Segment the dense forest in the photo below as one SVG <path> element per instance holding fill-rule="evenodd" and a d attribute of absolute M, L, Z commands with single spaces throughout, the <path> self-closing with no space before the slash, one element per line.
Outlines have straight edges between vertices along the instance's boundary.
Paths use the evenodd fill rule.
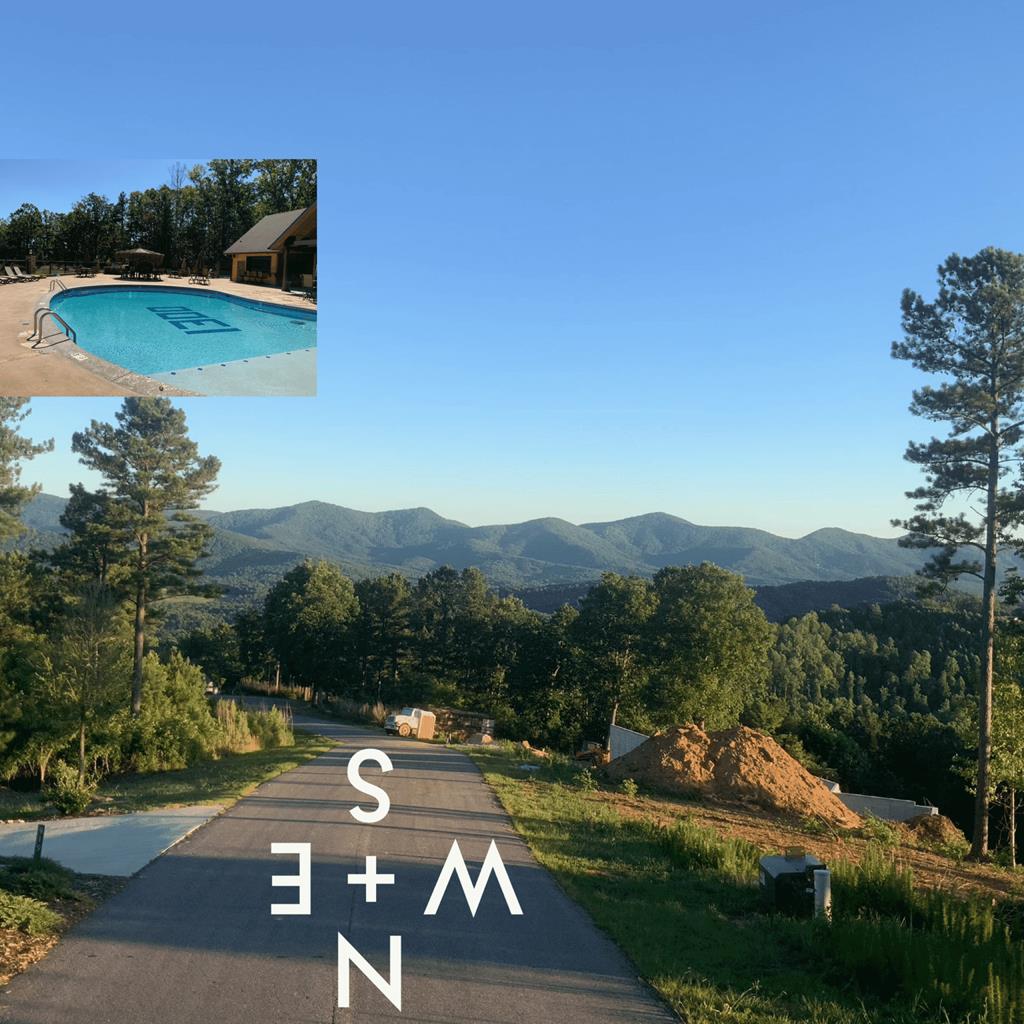
<path fill-rule="evenodd" d="M 39 265 L 52 262 L 89 264 L 110 261 L 117 251 L 140 246 L 160 252 L 169 267 L 197 260 L 214 267 L 223 257 L 223 251 L 265 215 L 306 207 L 316 201 L 317 175 L 315 159 L 214 159 L 190 168 L 178 162 L 170 167 L 166 183 L 109 198 L 90 191 L 65 212 L 42 209 L 27 201 L 0 221 L 0 258 L 23 260 L 32 254 Z"/>
<path fill-rule="evenodd" d="M 329 562 L 305 562 L 275 584 L 262 606 L 247 609 L 234 619 L 180 637 L 172 644 L 222 686 L 278 678 L 282 684 L 309 686 L 363 703 L 450 705 L 490 713 L 504 734 L 569 751 L 587 740 L 603 741 L 614 708 L 620 724 L 644 731 L 696 719 L 715 729 L 740 722 L 770 731 L 811 769 L 853 791 L 931 800 L 965 827 L 969 826 L 978 664 L 979 602 L 965 595 L 906 600 L 849 611 L 834 609 L 770 624 L 740 577 L 709 564 L 667 568 L 650 579 L 607 574 L 575 607 L 565 606 L 548 615 L 529 610 L 515 596 L 498 597 L 478 570 L 442 567 L 411 583 L 397 573 L 353 582 Z M 1003 618 L 1003 677 L 1017 689 L 1017 620 Z"/>
<path fill-rule="evenodd" d="M 65 533 L 48 549 L 6 548 L 0 559 L 0 767 L 8 778 L 43 781 L 53 765 L 73 766 L 84 785 L 105 773 L 181 764 L 216 746 L 202 693 L 206 680 L 227 688 L 272 682 L 307 687 L 369 707 L 422 703 L 488 712 L 505 735 L 565 751 L 605 738 L 610 720 L 644 731 L 693 720 L 713 729 L 742 723 L 769 731 L 814 771 L 854 791 L 930 800 L 965 827 L 971 823 L 970 789 L 976 756 L 980 615 L 978 598 L 953 592 L 769 621 L 742 577 L 710 563 L 665 567 L 650 577 L 607 573 L 580 601 L 545 614 L 493 589 L 479 569 L 442 566 L 413 581 L 397 573 L 352 580 L 331 562 L 309 560 L 293 567 L 258 601 L 219 621 L 163 638 L 154 628 L 163 607 L 217 592 L 200 570 L 213 530 L 193 511 L 214 486 L 220 463 L 189 441 L 184 414 L 165 399 L 127 399 L 113 423 L 94 423 L 72 437 L 72 451 L 104 480 L 93 492 L 76 483 L 59 519 Z M 1009 793 L 1020 787 L 1022 627 L 1004 608 L 998 618 L 993 790 Z M 4 399 L 0 417 L 0 534 L 9 539 L 21 532 L 20 515 L 34 491 L 18 483 L 19 465 L 45 449 L 17 432 L 28 410 L 25 400 Z"/>

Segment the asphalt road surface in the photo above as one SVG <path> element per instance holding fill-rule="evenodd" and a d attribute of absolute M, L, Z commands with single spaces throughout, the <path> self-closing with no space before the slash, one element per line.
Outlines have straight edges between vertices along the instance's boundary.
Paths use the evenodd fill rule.
<path fill-rule="evenodd" d="M 537 864 L 472 762 L 457 751 L 318 720 L 315 729 L 340 741 L 334 750 L 269 782 L 142 870 L 127 886 L 74 929 L 47 958 L 13 980 L 0 997 L 0 1021 L 11 1024 L 333 1024 L 395 1020 L 476 1024 L 584 1024 L 664 1022 L 677 1020 L 639 980 L 629 962 Z M 454 878 L 436 917 L 422 914 L 453 840 L 458 839 L 474 880 L 492 838 L 497 842 L 524 914 L 512 917 L 492 876 L 475 918 Z M 338 1009 L 338 931 L 387 979 L 390 935 L 402 935 L 402 1013 L 353 966 L 350 1009 Z M 379 824 L 358 824 L 348 812 L 356 804 L 371 810 L 376 802 L 348 785 L 345 768 L 353 752 L 372 745 L 389 754 L 395 770 L 385 776 L 367 765 L 362 776 L 389 791 L 391 811 Z M 271 842 L 312 843 L 312 915 L 271 917 L 270 903 L 295 901 L 297 889 L 271 887 L 271 876 L 295 874 L 298 859 L 271 855 Z M 366 855 L 377 855 L 377 871 L 394 873 L 396 884 L 380 887 L 376 903 L 366 903 L 364 887 L 347 884 L 348 873 L 364 871 Z"/>

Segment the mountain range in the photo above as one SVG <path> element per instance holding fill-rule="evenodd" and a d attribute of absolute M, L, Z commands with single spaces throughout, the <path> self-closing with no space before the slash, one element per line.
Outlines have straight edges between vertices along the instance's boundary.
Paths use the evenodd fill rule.
<path fill-rule="evenodd" d="M 899 547 L 896 541 L 828 527 L 794 540 L 751 528 L 702 526 L 665 513 L 652 513 L 615 521 L 574 524 L 558 518 L 537 519 L 517 524 L 472 527 L 423 508 L 370 513 L 315 500 L 278 508 L 198 513 L 215 529 L 214 540 L 204 568 L 209 577 L 241 595 L 262 591 L 292 566 L 307 557 L 329 559 L 355 578 L 392 571 L 414 578 L 445 564 L 460 568 L 476 565 L 494 586 L 509 590 L 589 582 L 605 571 L 650 576 L 663 566 L 712 562 L 744 576 L 750 586 L 775 586 L 807 581 L 849 581 L 864 577 L 903 577 L 914 573 L 925 559 L 921 552 Z M 59 520 L 65 499 L 41 493 L 29 505 L 23 518 L 34 534 L 25 541 L 42 547 L 57 542 L 62 531 Z"/>

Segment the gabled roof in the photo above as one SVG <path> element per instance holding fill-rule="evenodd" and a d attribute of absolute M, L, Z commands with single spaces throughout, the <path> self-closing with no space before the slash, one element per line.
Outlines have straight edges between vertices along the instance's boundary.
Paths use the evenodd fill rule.
<path fill-rule="evenodd" d="M 241 254 L 259 254 L 277 251 L 285 238 L 291 233 L 290 229 L 307 213 L 307 208 L 265 216 L 224 252 L 226 255 Z M 315 211 L 315 205 L 309 209 Z"/>

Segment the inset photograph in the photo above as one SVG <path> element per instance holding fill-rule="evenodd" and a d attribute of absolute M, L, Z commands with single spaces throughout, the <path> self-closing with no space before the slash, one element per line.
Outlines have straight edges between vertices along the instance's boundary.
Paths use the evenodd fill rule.
<path fill-rule="evenodd" d="M 0 160 L 0 396 L 156 395 L 265 396 L 315 396 L 316 390 L 317 318 L 317 164 L 315 159 L 161 160 Z"/>

